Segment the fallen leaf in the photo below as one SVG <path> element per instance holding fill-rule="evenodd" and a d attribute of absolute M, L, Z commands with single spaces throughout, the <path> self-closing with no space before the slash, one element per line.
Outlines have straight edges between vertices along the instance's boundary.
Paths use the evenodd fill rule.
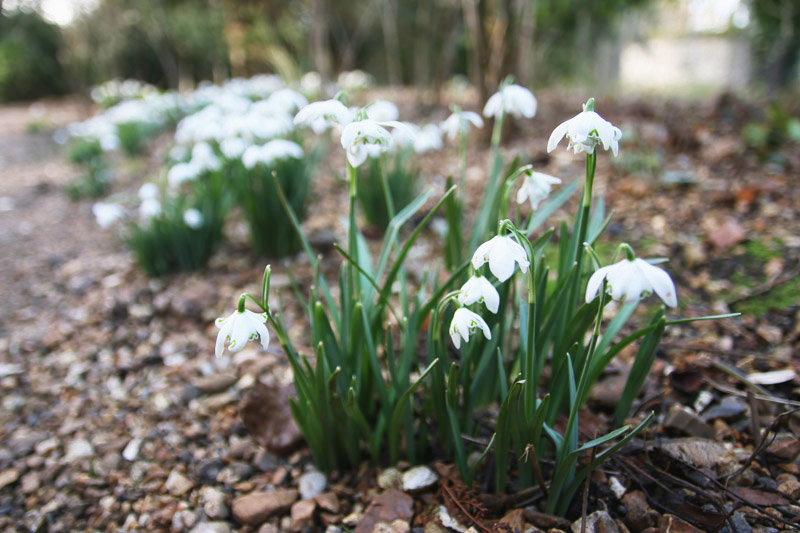
<path fill-rule="evenodd" d="M 746 238 L 746 232 L 739 222 L 735 218 L 729 217 L 720 225 L 715 228 L 709 233 L 708 238 L 715 247 L 720 250 L 725 250 L 745 240 Z"/>
<path fill-rule="evenodd" d="M 786 497 L 780 494 L 746 487 L 733 487 L 729 490 L 750 504 L 764 506 L 787 505 L 791 503 Z"/>

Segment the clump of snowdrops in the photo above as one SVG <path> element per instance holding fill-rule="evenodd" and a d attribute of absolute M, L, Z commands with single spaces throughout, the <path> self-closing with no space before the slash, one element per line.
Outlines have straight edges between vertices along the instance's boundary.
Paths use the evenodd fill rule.
<path fill-rule="evenodd" d="M 358 465 L 366 453 L 376 463 L 425 460 L 438 449 L 454 460 L 465 482 L 491 475 L 497 492 L 504 492 L 511 477 L 518 488 L 540 484 L 546 495 L 546 512 L 563 514 L 588 473 L 616 452 L 647 425 L 653 414 L 644 414 L 627 424 L 631 409 L 649 371 L 665 328 L 673 324 L 720 317 L 668 318 L 666 307 L 658 307 L 645 326 L 623 337 L 619 336 L 641 299 L 655 293 L 669 309 L 677 306 L 677 292 L 670 275 L 653 260 L 639 259 L 628 244 L 620 244 L 617 257 L 605 266 L 592 247 L 610 221 L 592 195 L 597 159 L 609 150 L 617 155 L 622 131 L 596 113 L 591 99 L 577 115 L 554 128 L 547 149 L 553 152 L 565 137 L 569 150 L 586 158 L 586 176 L 549 198 L 562 179 L 534 171 L 529 165 L 505 173 L 499 147 L 504 115 L 532 118 L 537 104 L 531 92 L 508 81 L 487 103 L 483 116 L 495 118 L 486 189 L 468 242 L 463 242 L 464 215 L 455 185 L 440 198 L 401 243 L 399 229 L 427 204 L 432 191 L 425 191 L 391 218 L 380 254 L 372 256 L 356 223 L 357 171 L 372 156 L 388 152 L 395 146 L 391 131 L 408 127 L 398 121 L 369 119 L 369 108 L 351 111 L 338 98 L 304 106 L 294 119 L 297 124 L 335 127 L 347 156 L 347 174 L 350 194 L 348 242 L 338 249 L 343 259 L 335 297 L 286 197 L 280 196 L 286 215 L 295 225 L 315 274 L 305 308 L 314 353 L 300 353 L 288 333 L 275 298 L 270 298 L 270 267 L 266 268 L 259 295 L 242 294 L 235 312 L 220 321 L 215 353 L 240 350 L 250 339 L 269 344 L 269 326 L 275 333 L 293 369 L 297 396 L 291 402 L 292 412 L 319 467 L 326 470 Z M 617 429 L 586 441 L 578 435 L 579 414 L 594 383 L 617 354 L 632 344 L 639 344 L 634 364 L 614 416 Z M 412 286 L 403 267 L 411 247 L 434 216 L 446 206 L 448 252 L 454 267 L 444 277 L 435 264 L 420 284 Z M 541 230 L 545 218 L 582 184 L 583 196 L 572 224 Z M 443 128 L 462 141 L 460 153 L 464 159 L 466 127 L 483 125 L 479 116 L 456 109 Z M 500 407 L 494 424 L 478 424 L 478 412 L 492 405 Z M 612 300 L 620 304 L 613 318 L 604 322 L 604 312 Z M 471 443 L 485 441 L 469 462 L 466 435 Z M 554 247 L 558 258 L 552 270 L 547 261 Z M 555 427 L 560 414 L 568 420 L 561 431 Z M 515 204 L 530 203 L 531 210 L 510 209 Z M 425 351 L 417 350 L 421 339 L 427 339 Z M 464 183 L 464 160 L 458 182 Z M 391 197 L 384 195 L 389 213 Z"/>
<path fill-rule="evenodd" d="M 479 475 L 493 477 L 496 491 L 504 492 L 511 475 L 519 488 L 540 484 L 547 495 L 546 512 L 563 514 L 586 475 L 642 430 L 653 415 L 639 416 L 632 425 L 626 422 L 654 358 L 663 330 L 671 324 L 719 317 L 668 319 L 665 306 L 655 310 L 647 325 L 620 339 L 620 335 L 641 299 L 655 293 L 668 308 L 677 307 L 677 292 L 670 275 L 652 260 L 639 259 L 628 244 L 619 245 L 619 261 L 604 266 L 592 247 L 610 221 L 592 195 L 597 159 L 609 150 L 616 156 L 622 131 L 596 113 L 591 99 L 581 112 L 555 128 L 546 148 L 552 152 L 565 137 L 569 148 L 586 159 L 586 176 L 548 200 L 551 191 L 562 179 L 534 171 L 530 165 L 505 173 L 499 147 L 504 116 L 533 117 L 537 102 L 530 91 L 507 81 L 488 102 L 483 115 L 495 119 L 486 189 L 469 242 L 463 242 L 463 215 L 455 185 L 443 195 L 401 243 L 399 229 L 426 205 L 432 191 L 425 191 L 391 218 L 381 252 L 373 258 L 356 223 L 357 171 L 370 157 L 389 152 L 395 144 L 390 130 L 407 128 L 401 121 L 369 119 L 369 108 L 351 111 L 338 99 L 310 103 L 294 117 L 297 124 L 335 127 L 346 152 L 350 195 L 348 243 L 337 248 L 343 259 L 335 298 L 285 196 L 280 197 L 287 216 L 293 221 L 315 272 L 308 300 L 304 302 L 314 353 L 301 353 L 290 338 L 274 298 L 270 298 L 270 266 L 265 271 L 260 295 L 243 294 L 234 313 L 218 322 L 217 356 L 227 345 L 233 352 L 258 337 L 267 346 L 270 326 L 292 365 L 297 395 L 291 402 L 292 412 L 319 467 L 326 470 L 358 465 L 365 453 L 376 463 L 425 460 L 438 449 L 454 460 L 465 482 Z M 638 344 L 634 365 L 613 418 L 619 427 L 585 442 L 578 435 L 579 413 L 604 368 L 627 346 Z M 450 273 L 430 272 L 420 284 L 413 287 L 402 266 L 419 234 L 445 205 L 449 228 L 447 253 L 452 254 Z M 582 184 L 584 194 L 571 225 L 539 230 L 546 217 Z M 461 140 L 462 173 L 457 182 L 464 182 L 465 133 L 468 125 L 483 126 L 480 117 L 457 109 L 443 128 Z M 491 405 L 499 406 L 497 419 L 489 426 L 477 424 L 477 413 Z M 605 307 L 614 300 L 620 305 L 611 321 L 603 321 Z M 486 442 L 469 462 L 466 435 L 471 442 Z M 554 239 L 558 260 L 552 271 L 547 261 Z M 555 428 L 559 414 L 567 418 L 563 431 Z M 531 210 L 510 209 L 515 204 L 530 203 Z M 427 338 L 426 350 L 418 351 L 420 338 Z M 248 301 L 257 308 L 257 313 L 247 310 Z M 390 195 L 383 196 L 391 214 Z M 591 453 L 592 461 L 578 461 Z"/>

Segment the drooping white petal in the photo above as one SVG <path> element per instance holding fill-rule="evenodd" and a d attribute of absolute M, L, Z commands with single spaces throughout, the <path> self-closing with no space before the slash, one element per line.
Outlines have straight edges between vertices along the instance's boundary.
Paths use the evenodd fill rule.
<path fill-rule="evenodd" d="M 463 305 L 471 305 L 475 303 L 483 303 L 493 313 L 497 313 L 499 305 L 499 294 L 493 285 L 484 276 L 472 276 L 461 288 L 458 297 L 458 301 Z"/>
<path fill-rule="evenodd" d="M 667 306 L 672 307 L 677 307 L 677 302 L 676 289 L 673 281 L 669 275 L 665 270 L 640 259 L 636 259 L 637 264 L 656 294 L 662 299 Z"/>
<path fill-rule="evenodd" d="M 612 266 L 605 266 L 595 271 L 590 277 L 587 283 L 586 294 L 585 299 L 586 303 L 590 303 L 597 295 L 602 284 Z"/>
<path fill-rule="evenodd" d="M 456 348 L 460 348 L 461 339 L 468 343 L 470 334 L 480 328 L 486 339 L 491 340 L 491 332 L 485 321 L 477 314 L 465 308 L 459 308 L 454 313 L 449 330 L 451 338 Z"/>

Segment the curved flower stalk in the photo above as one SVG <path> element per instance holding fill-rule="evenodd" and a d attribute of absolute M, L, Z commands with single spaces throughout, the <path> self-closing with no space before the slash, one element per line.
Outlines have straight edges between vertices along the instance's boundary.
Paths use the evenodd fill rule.
<path fill-rule="evenodd" d="M 472 257 L 472 265 L 477 270 L 488 261 L 490 270 L 499 281 L 504 282 L 510 278 L 514 271 L 515 263 L 519 265 L 520 270 L 525 274 L 530 264 L 529 260 L 524 248 L 510 236 L 503 236 L 497 235 L 477 248 Z"/>
<path fill-rule="evenodd" d="M 611 149 L 615 157 L 619 154 L 619 141 L 622 136 L 621 130 L 601 117 L 599 114 L 585 106 L 584 111 L 557 126 L 553 131 L 548 141 L 547 151 L 552 152 L 566 135 L 569 142 L 568 149 L 573 149 L 575 154 L 583 152 L 593 154 L 597 145 L 601 143 L 605 151 Z"/>
<path fill-rule="evenodd" d="M 529 200 L 533 210 L 537 209 L 541 201 L 546 199 L 550 194 L 552 185 L 562 183 L 561 179 L 550 175 L 533 171 L 526 174 L 522 185 L 518 191 L 516 198 L 517 204 L 523 204 L 525 200 Z"/>
<path fill-rule="evenodd" d="M 531 91 L 521 86 L 514 84 L 509 84 L 500 88 L 500 90 L 489 98 L 483 110 L 484 117 L 498 117 L 501 113 L 506 114 L 510 114 L 518 118 L 531 118 L 536 115 L 537 107 L 537 100 Z"/>
<path fill-rule="evenodd" d="M 491 339 L 491 332 L 487 324 L 480 315 L 465 308 L 460 308 L 455 311 L 449 330 L 449 334 L 454 345 L 458 350 L 461 345 L 461 339 L 468 343 L 470 335 L 480 329 L 487 340 Z"/>
<path fill-rule="evenodd" d="M 600 268 L 594 272 L 588 280 L 585 299 L 588 304 L 597 296 L 604 279 L 607 283 L 607 291 L 613 300 L 625 303 L 634 302 L 653 293 L 657 294 L 668 307 L 677 307 L 676 289 L 673 281 L 666 271 L 643 260 L 634 256 L 632 250 L 626 245 L 621 245 L 625 250 L 627 257 L 617 263 Z"/>

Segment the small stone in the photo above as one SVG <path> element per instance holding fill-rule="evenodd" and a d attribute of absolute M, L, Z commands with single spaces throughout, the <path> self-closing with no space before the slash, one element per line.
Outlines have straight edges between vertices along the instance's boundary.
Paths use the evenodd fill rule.
<path fill-rule="evenodd" d="M 197 520 L 196 512 L 186 509 L 177 511 L 173 514 L 171 522 L 173 531 L 185 531 L 193 527 Z"/>
<path fill-rule="evenodd" d="M 380 472 L 377 478 L 377 484 L 381 489 L 399 488 L 402 484 L 400 471 L 394 467 L 390 467 Z"/>
<path fill-rule="evenodd" d="M 371 533 L 375 524 L 379 522 L 385 522 L 389 523 L 396 519 L 402 519 L 410 522 L 413 517 L 413 499 L 403 492 L 393 489 L 389 489 L 377 496 L 366 509 L 362 518 L 355 529 L 355 533 Z"/>
<path fill-rule="evenodd" d="M 182 496 L 192 489 L 195 484 L 175 468 L 170 473 L 165 483 L 164 487 L 168 492 L 174 496 Z"/>
<path fill-rule="evenodd" d="M 132 438 L 128 443 L 123 450 L 122 457 L 128 461 L 134 461 L 138 456 L 140 448 L 144 440 L 140 438 Z"/>
<path fill-rule="evenodd" d="M 390 525 L 395 533 L 410 533 L 410 525 L 407 521 L 399 519 L 395 519 L 397 520 L 392 521 Z"/>
<path fill-rule="evenodd" d="M 433 486 L 438 480 L 438 476 L 428 467 L 423 465 L 411 468 L 402 475 L 402 486 L 404 491 L 411 492 L 423 491 Z"/>
<path fill-rule="evenodd" d="M 598 510 L 592 513 L 586 517 L 586 533 L 619 533 L 619 528 L 607 511 Z M 584 519 L 580 518 L 571 524 L 571 529 L 572 533 L 580 533 L 582 529 L 582 520 Z"/>
<path fill-rule="evenodd" d="M 673 458 L 687 462 L 697 467 L 704 468 L 709 468 L 721 462 L 726 453 L 726 449 L 715 441 L 701 438 L 690 438 L 673 439 L 662 444 L 662 449 Z"/>
<path fill-rule="evenodd" d="M 798 454 L 800 454 L 800 440 L 792 438 L 793 437 L 787 435 L 772 443 L 767 449 L 767 453 L 779 459 L 787 461 L 793 461 Z"/>
<path fill-rule="evenodd" d="M 37 455 L 44 456 L 48 455 L 51 452 L 58 448 L 60 441 L 57 437 L 52 437 L 36 444 L 35 449 Z"/>
<path fill-rule="evenodd" d="M 664 427 L 679 430 L 691 436 L 707 439 L 712 439 L 716 436 L 713 428 L 699 417 L 687 409 L 677 407 L 669 411 L 664 423 Z"/>
<path fill-rule="evenodd" d="M 8 469 L 0 472 L 0 489 L 1 489 L 16 482 L 20 478 L 20 473 L 15 469 Z"/>
<path fill-rule="evenodd" d="M 266 523 L 268 524 L 264 524 L 259 528 L 258 533 L 280 533 L 280 532 L 279 528 L 272 524 Z"/>
<path fill-rule="evenodd" d="M 214 487 L 207 486 L 200 489 L 199 499 L 203 506 L 203 510 L 207 517 L 211 519 L 224 519 L 228 517 L 229 513 L 229 509 L 226 500 L 227 498 L 224 492 Z"/>
<path fill-rule="evenodd" d="M 617 499 L 621 499 L 625 494 L 627 490 L 621 482 L 616 476 L 609 476 L 609 486 Z"/>
<path fill-rule="evenodd" d="M 341 528 L 338 527 L 333 525 L 330 525 L 326 527 L 325 533 L 340 533 L 342 532 Z"/>
<path fill-rule="evenodd" d="M 800 482 L 796 479 L 789 479 L 784 481 L 778 485 L 777 490 L 793 499 L 797 500 L 800 496 Z"/>
<path fill-rule="evenodd" d="M 94 450 L 90 442 L 85 439 L 80 438 L 70 441 L 64 461 L 68 463 L 83 458 L 94 456 Z"/>
<path fill-rule="evenodd" d="M 285 511 L 297 500 L 298 492 L 292 489 L 280 489 L 270 492 L 254 492 L 244 496 L 241 496 L 233 500 L 232 507 L 234 517 L 239 522 L 246 525 L 257 526 L 266 521 L 270 517 Z"/>
<path fill-rule="evenodd" d="M 190 530 L 190 533 L 230 533 L 231 529 L 229 523 L 222 521 L 213 521 L 211 522 L 202 522 L 198 524 Z"/>
<path fill-rule="evenodd" d="M 298 480 L 298 484 L 301 500 L 310 500 L 324 491 L 327 486 L 327 479 L 325 475 L 317 471 L 310 471 L 300 476 Z"/>
<path fill-rule="evenodd" d="M 222 392 L 226 390 L 238 381 L 238 375 L 234 372 L 222 372 L 196 378 L 192 380 L 191 385 L 192 385 L 206 394 L 214 394 Z"/>
<path fill-rule="evenodd" d="M 500 519 L 499 523 L 504 525 L 514 531 L 523 531 L 525 522 L 524 513 L 524 509 L 513 509 L 508 512 Z"/>
<path fill-rule="evenodd" d="M 672 533 L 701 533 L 703 532 L 692 525 L 676 516 L 669 514 L 663 514 L 659 522 L 660 531 L 666 531 Z"/>
<path fill-rule="evenodd" d="M 316 509 L 316 502 L 313 500 L 303 499 L 294 503 L 291 507 L 291 529 L 294 531 L 299 531 L 306 527 L 310 526 L 313 520 L 313 516 Z"/>
<path fill-rule="evenodd" d="M 335 493 L 331 492 L 325 492 L 319 494 L 314 497 L 314 499 L 319 507 L 323 510 L 334 514 L 339 512 L 340 506 L 339 500 Z"/>
<path fill-rule="evenodd" d="M 342 519 L 342 524 L 348 527 L 353 527 L 357 526 L 363 517 L 363 513 L 356 511 L 354 511 Z"/>
<path fill-rule="evenodd" d="M 21 486 L 20 489 L 23 494 L 31 494 L 35 492 L 39 489 L 41 484 L 40 482 L 39 471 L 31 471 L 22 476 L 20 482 Z"/>

